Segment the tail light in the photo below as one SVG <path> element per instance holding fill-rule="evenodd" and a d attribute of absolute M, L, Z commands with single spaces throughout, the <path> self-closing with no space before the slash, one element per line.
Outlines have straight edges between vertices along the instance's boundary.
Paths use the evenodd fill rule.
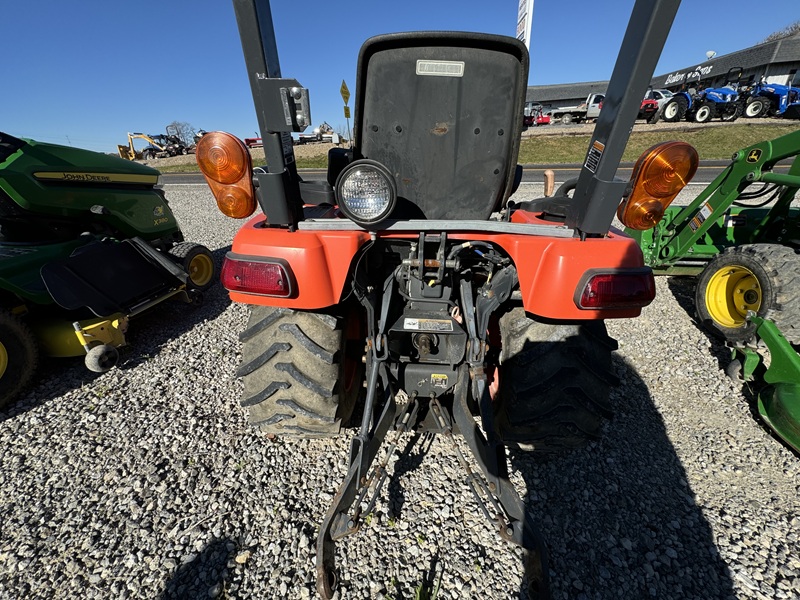
<path fill-rule="evenodd" d="M 252 181 L 252 166 L 250 154 L 242 141 L 230 134 L 218 131 L 207 133 L 202 136 L 196 145 L 196 159 L 199 167 L 216 199 L 219 210 L 224 214 L 233 218 L 246 218 L 256 210 L 255 194 Z"/>
<path fill-rule="evenodd" d="M 642 268 L 613 271 L 591 271 L 584 276 L 576 291 L 575 302 L 580 309 L 622 309 L 644 307 L 651 303 L 655 297 L 655 282 L 651 268 Z"/>
<path fill-rule="evenodd" d="M 226 290 L 274 297 L 287 298 L 292 296 L 295 292 L 291 270 L 287 263 L 281 259 L 259 259 L 238 257 L 232 253 L 228 253 L 224 260 L 221 275 L 221 281 Z"/>
<path fill-rule="evenodd" d="M 652 147 L 642 154 L 634 166 L 629 194 L 618 207 L 617 216 L 626 227 L 637 230 L 645 230 L 654 227 L 663 217 L 665 211 L 679 193 L 693 177 L 698 167 L 699 159 L 697 152 L 691 145 L 683 142 L 666 142 Z"/>

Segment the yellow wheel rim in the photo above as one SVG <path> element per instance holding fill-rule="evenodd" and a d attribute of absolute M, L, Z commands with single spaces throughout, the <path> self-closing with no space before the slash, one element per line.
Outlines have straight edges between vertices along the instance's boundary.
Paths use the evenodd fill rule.
<path fill-rule="evenodd" d="M 1 379 L 4 375 L 8 365 L 8 354 L 6 349 L 4 345 L 0 341 L 0 377 Z"/>
<path fill-rule="evenodd" d="M 212 258 L 204 254 L 198 254 L 190 260 L 188 274 L 193 284 L 198 287 L 202 287 L 208 284 L 213 276 L 214 268 Z"/>
<path fill-rule="evenodd" d="M 719 269 L 711 277 L 706 288 L 706 307 L 709 314 L 714 321 L 723 327 L 732 328 L 743 327 L 746 323 L 746 316 L 748 311 L 758 312 L 762 302 L 762 291 L 758 280 L 754 273 L 745 267 L 736 265 L 730 265 Z"/>

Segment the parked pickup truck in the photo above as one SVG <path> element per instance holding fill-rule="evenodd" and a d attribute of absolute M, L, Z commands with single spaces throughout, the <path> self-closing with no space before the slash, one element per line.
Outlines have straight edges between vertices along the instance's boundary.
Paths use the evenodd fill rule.
<path fill-rule="evenodd" d="M 596 119 L 599 115 L 605 95 L 597 93 L 593 93 L 588 96 L 586 101 L 578 106 L 570 107 L 557 108 L 549 110 L 548 113 L 552 120 L 561 119 L 562 123 L 567 124 L 574 121 L 579 123 L 585 120 L 592 119 Z"/>

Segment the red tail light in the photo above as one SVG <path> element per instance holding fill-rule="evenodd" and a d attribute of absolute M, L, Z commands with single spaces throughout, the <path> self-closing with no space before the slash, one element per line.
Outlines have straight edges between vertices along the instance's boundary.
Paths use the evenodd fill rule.
<path fill-rule="evenodd" d="M 582 280 L 583 286 L 579 285 L 576 291 L 576 303 L 580 309 L 621 309 L 643 307 L 651 303 L 655 297 L 655 283 L 652 270 L 648 268 L 644 269 L 612 271 L 588 273 Z"/>
<path fill-rule="evenodd" d="M 284 260 L 276 259 L 255 259 L 239 257 L 230 253 L 224 259 L 221 275 L 221 280 L 224 287 L 230 291 L 241 292 L 267 296 L 287 298 L 293 295 L 294 288 L 291 270 Z"/>

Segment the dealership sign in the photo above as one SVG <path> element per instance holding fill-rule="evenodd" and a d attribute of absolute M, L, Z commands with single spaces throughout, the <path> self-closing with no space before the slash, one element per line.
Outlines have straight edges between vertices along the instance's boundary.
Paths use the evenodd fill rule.
<path fill-rule="evenodd" d="M 695 80 L 710 76 L 711 72 L 713 69 L 713 65 L 709 65 L 707 66 L 699 66 L 691 68 L 686 71 L 673 73 L 667 76 L 665 83 L 667 86 Z"/>

